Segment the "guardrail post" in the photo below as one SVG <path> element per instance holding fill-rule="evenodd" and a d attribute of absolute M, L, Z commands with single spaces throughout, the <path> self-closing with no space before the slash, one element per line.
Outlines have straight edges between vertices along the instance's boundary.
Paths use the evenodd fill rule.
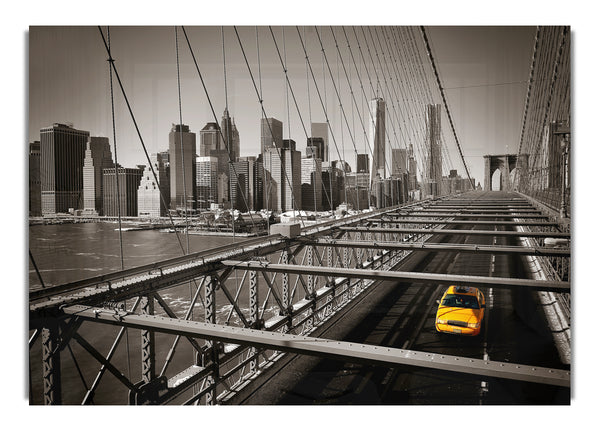
<path fill-rule="evenodd" d="M 156 376 L 155 345 L 155 336 L 154 331 L 143 329 L 141 332 L 141 344 L 142 366 L 142 379 L 143 383 L 149 383 L 154 380 Z M 147 315 L 154 315 L 154 298 L 152 294 L 142 297 L 141 306 L 142 314 Z"/>
<path fill-rule="evenodd" d="M 288 307 L 291 302 L 289 295 L 289 274 L 286 272 L 282 274 L 282 300 L 284 307 Z M 282 251 L 281 260 L 282 264 L 287 265 L 289 262 L 289 251 L 287 247 Z M 281 310 L 284 311 L 286 310 Z"/>
<path fill-rule="evenodd" d="M 309 294 L 309 298 L 306 299 L 312 299 L 311 312 L 311 316 L 310 323 L 313 327 L 314 322 L 317 318 L 316 310 L 315 289 L 315 276 L 312 274 L 307 274 L 307 287 Z M 307 264 L 310 268 L 314 265 L 314 246 L 309 246 L 307 250 Z"/>
<path fill-rule="evenodd" d="M 249 296 L 250 318 L 250 322 L 253 327 L 258 328 L 259 324 L 258 294 L 258 275 L 257 271 L 249 271 Z M 250 370 L 252 374 L 256 373 L 258 369 L 258 365 L 257 358 L 253 358 L 250 362 Z M 249 350 L 250 357 L 254 357 L 256 355 L 257 349 L 252 346 Z"/>
<path fill-rule="evenodd" d="M 209 358 L 212 359 L 213 373 L 207 377 L 207 385 L 212 386 L 212 389 L 206 394 L 206 405 L 214 405 L 217 399 L 216 384 L 219 372 L 218 367 L 218 355 L 216 343 L 207 339 L 205 345 L 208 351 L 208 355 L 205 355 L 204 362 L 204 367 L 208 366 Z M 205 322 L 210 323 L 216 323 L 216 291 L 218 284 L 218 278 L 216 274 L 210 276 L 209 283 L 205 283 Z"/>
<path fill-rule="evenodd" d="M 48 319 L 46 324 L 42 331 L 42 359 L 43 379 L 44 405 L 53 405 L 62 404 L 61 383 L 61 369 L 60 352 L 58 348 L 60 341 L 58 321 L 55 319 Z"/>

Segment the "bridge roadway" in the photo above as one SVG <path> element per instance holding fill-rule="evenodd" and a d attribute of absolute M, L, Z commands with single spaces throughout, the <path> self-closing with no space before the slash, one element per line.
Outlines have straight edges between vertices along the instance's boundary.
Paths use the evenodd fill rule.
<path fill-rule="evenodd" d="M 377 346 L 383 346 L 478 359 L 568 370 L 558 359 L 547 325 L 536 303 L 537 293 L 532 289 L 501 289 L 501 285 L 483 288 L 488 300 L 487 318 L 482 335 L 472 340 L 437 334 L 434 329 L 435 303 L 446 286 L 437 281 L 418 280 L 413 282 L 380 281 L 310 336 Z M 261 378 L 255 379 L 236 394 L 219 401 L 236 404 L 298 404 L 309 403 L 374 404 L 432 403 L 449 404 L 472 403 L 569 403 L 569 389 L 545 385 L 499 380 L 472 376 L 412 367 L 394 368 L 346 364 L 338 361 L 289 354 L 273 366 L 261 371 Z M 463 250 L 445 248 L 416 250 L 395 269 L 414 272 L 507 278 L 530 278 L 521 256 L 510 249 L 521 246 L 516 236 L 501 233 L 514 233 L 515 226 L 505 220 L 508 216 L 500 215 L 497 224 L 477 224 L 467 220 L 447 225 L 448 230 L 432 231 L 429 243 L 467 249 Z M 160 285 L 170 282 L 169 278 L 181 275 L 170 275 L 169 265 L 179 268 L 181 258 L 163 262 L 159 274 L 155 264 L 100 277 L 93 283 L 100 283 L 100 287 L 77 294 L 70 293 L 88 285 L 77 283 L 30 294 L 30 313 L 39 315 L 47 308 L 59 307 L 65 311 L 82 300 L 100 300 L 106 295 L 132 295 L 113 281 L 150 271 Z M 213 268 L 217 261 L 227 265 L 216 249 L 193 257 L 200 270 Z M 325 225 L 307 229 L 317 234 L 334 229 L 342 230 L 341 222 L 334 221 Z M 268 253 L 280 248 L 280 239 L 268 237 L 261 252 Z M 233 259 L 253 259 L 255 243 L 235 256 L 224 256 Z M 392 216 L 389 210 L 379 214 L 361 215 L 355 219 Z M 488 247 L 485 253 L 472 252 L 475 244 Z M 492 214 L 485 214 L 479 217 L 490 222 Z M 539 251 L 549 256 L 553 253 L 547 248 Z M 349 236 L 338 241 L 357 242 Z M 159 342 L 160 350 L 168 348 Z"/>
<path fill-rule="evenodd" d="M 561 362 L 535 292 L 526 290 L 483 288 L 487 303 L 485 322 L 479 337 L 465 338 L 437 333 L 434 327 L 436 303 L 447 286 L 434 283 L 400 283 L 380 281 L 377 286 L 369 290 L 340 318 L 325 325 L 315 336 L 346 341 L 496 361 L 535 365 L 561 369 L 570 369 Z M 569 388 L 487 378 L 467 377 L 455 373 L 406 367 L 394 369 L 298 355 L 289 355 L 268 373 L 269 377 L 260 385 L 251 386 L 232 399 L 232 403 L 261 405 L 282 404 L 541 404 L 569 404 Z M 432 252 L 414 252 L 412 257 L 400 264 L 396 270 L 481 276 L 527 278 L 531 276 L 521 256 L 510 254 Z M 435 235 L 430 241 L 440 243 L 518 246 L 515 237 L 486 235 L 449 235 Z M 453 230 L 482 228 L 466 222 L 448 227 Z M 482 227 L 489 230 L 512 230 L 513 226 L 501 224 Z"/>

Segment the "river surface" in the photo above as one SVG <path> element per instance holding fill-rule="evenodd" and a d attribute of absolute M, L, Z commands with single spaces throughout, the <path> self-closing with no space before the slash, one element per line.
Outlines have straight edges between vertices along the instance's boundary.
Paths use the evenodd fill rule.
<path fill-rule="evenodd" d="M 29 231 L 29 247 L 45 286 L 54 286 L 120 270 L 121 266 L 121 244 L 117 223 L 82 223 L 72 224 L 30 226 Z M 157 230 L 122 231 L 123 267 L 126 269 L 182 255 L 188 248 L 188 240 L 184 234 L 179 234 L 181 245 L 175 233 L 161 232 Z M 64 404 L 79 404 L 96 376 L 99 366 L 98 362 L 73 339 L 61 355 L 62 367 L 62 395 Z M 140 352 L 140 330 L 128 330 L 116 351 L 113 362 L 121 372 L 135 382 L 140 380 L 141 365 Z M 119 328 L 84 322 L 78 332 L 103 355 L 107 355 Z M 98 404 L 127 404 L 127 388 L 107 371 L 93 401 Z M 183 318 L 189 307 L 195 287 L 195 283 L 186 283 L 160 292 L 161 296 L 176 315 Z M 42 404 L 41 348 L 39 339 L 30 351 L 30 404 Z M 190 254 L 248 239 L 243 237 L 189 235 L 189 250 Z M 194 355 L 189 343 L 183 339 L 179 346 L 166 374 L 170 376 L 192 364 Z M 217 323 L 239 324 L 239 319 L 223 294 L 217 294 Z M 168 352 L 171 348 L 174 337 L 156 333 L 157 363 L 157 373 L 161 370 Z M 29 289 L 35 289 L 43 286 L 30 259 L 29 264 Z M 242 280 L 242 272 L 234 271 L 226 285 L 232 295 L 236 294 L 236 280 Z M 239 293 L 238 303 L 245 314 L 248 309 L 248 289 L 242 288 Z M 194 319 L 203 321 L 204 311 L 201 299 L 194 306 Z M 277 312 L 276 307 L 265 307 L 264 319 L 269 318 Z M 154 311 L 159 315 L 167 315 L 157 303 Z M 261 301 L 266 297 L 259 289 L 259 297 Z M 133 306 L 133 300 L 128 300 L 127 307 Z M 261 290 L 267 288 L 263 282 Z"/>

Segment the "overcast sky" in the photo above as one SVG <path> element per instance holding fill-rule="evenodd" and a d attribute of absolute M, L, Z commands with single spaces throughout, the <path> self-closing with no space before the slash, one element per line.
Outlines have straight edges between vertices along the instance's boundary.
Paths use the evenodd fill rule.
<path fill-rule="evenodd" d="M 517 152 L 535 27 L 445 27 L 426 27 L 444 86 L 457 132 L 471 175 L 482 184 L 483 155 Z M 225 107 L 225 82 L 227 82 L 227 103 L 240 133 L 241 155 L 257 155 L 259 151 L 261 111 L 256 91 L 242 53 L 243 47 L 255 80 L 262 90 L 266 114 L 284 122 L 284 138 L 292 137 L 304 151 L 306 135 L 290 94 L 288 119 L 284 74 L 268 27 L 243 26 L 237 28 L 241 45 L 232 26 L 221 27 L 213 26 L 185 26 L 219 123 Z M 33 26 L 29 31 L 29 141 L 38 140 L 40 128 L 59 122 L 67 122 L 96 136 L 112 136 L 109 80 L 106 51 L 98 28 L 94 26 L 68 27 L 61 26 L 43 27 Z M 173 26 L 132 27 L 112 26 L 110 30 L 112 54 L 143 139 L 149 153 L 166 150 L 171 124 L 179 122 L 175 30 Z M 358 152 L 367 152 L 359 119 L 350 117 L 355 113 L 334 43 L 330 26 L 318 27 L 330 65 L 343 96 L 343 103 L 349 123 L 354 120 L 353 143 L 343 118 L 328 71 L 323 69 L 319 41 L 314 26 L 299 27 L 315 76 L 324 97 L 338 148 L 331 148 L 331 159 L 345 158 L 355 168 L 354 145 Z M 285 57 L 292 87 L 309 134 L 309 121 L 324 122 L 325 117 L 311 78 L 307 81 L 304 55 L 296 27 L 273 27 L 281 55 Z M 183 34 L 179 28 L 178 41 L 180 67 L 182 120 L 196 133 L 214 118 Z M 118 161 L 128 167 L 147 163 L 139 140 L 115 78 L 114 86 Z M 452 136 L 445 121 L 445 140 L 453 159 L 450 164 L 464 175 Z M 361 29 L 344 26 L 359 65 L 355 29 L 367 57 Z M 349 72 L 351 69 L 342 27 L 333 27 Z M 368 87 L 368 81 L 363 80 L 369 99 L 373 95 Z M 422 46 L 420 32 L 416 29 L 417 42 Z M 223 38 L 225 49 L 225 72 L 223 66 Z M 360 97 L 359 86 L 353 87 Z M 260 55 L 260 77 L 257 71 Z"/>

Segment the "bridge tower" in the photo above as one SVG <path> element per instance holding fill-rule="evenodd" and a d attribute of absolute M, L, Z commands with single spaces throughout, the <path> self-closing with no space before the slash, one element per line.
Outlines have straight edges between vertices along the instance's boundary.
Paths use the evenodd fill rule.
<path fill-rule="evenodd" d="M 511 188 L 510 173 L 516 168 L 518 156 L 514 154 L 507 154 L 505 155 L 485 155 L 484 158 L 485 162 L 484 171 L 484 191 L 491 191 L 491 187 L 492 177 L 496 170 L 500 169 L 501 175 L 501 179 L 500 190 L 510 190 Z"/>

